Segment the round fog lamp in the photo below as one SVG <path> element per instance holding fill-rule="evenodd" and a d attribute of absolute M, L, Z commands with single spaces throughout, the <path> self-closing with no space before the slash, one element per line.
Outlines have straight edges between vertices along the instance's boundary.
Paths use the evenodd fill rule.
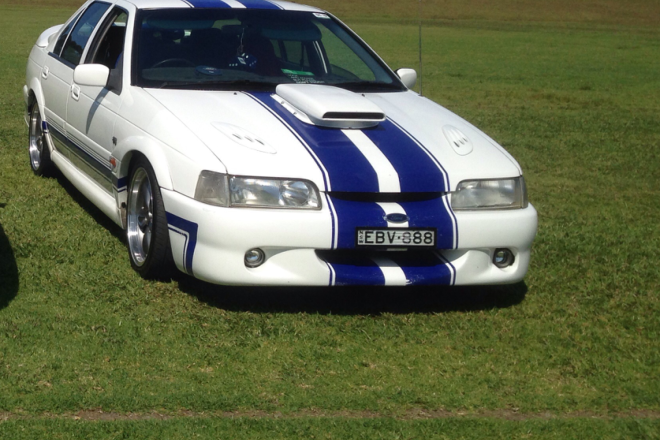
<path fill-rule="evenodd" d="M 265 253 L 260 249 L 256 248 L 247 251 L 244 258 L 245 265 L 248 267 L 253 268 L 260 266 L 265 260 Z"/>
<path fill-rule="evenodd" d="M 493 259 L 493 263 L 496 267 L 501 268 L 505 268 L 512 265 L 514 262 L 514 257 L 512 252 L 508 249 L 496 249 L 494 253 Z"/>

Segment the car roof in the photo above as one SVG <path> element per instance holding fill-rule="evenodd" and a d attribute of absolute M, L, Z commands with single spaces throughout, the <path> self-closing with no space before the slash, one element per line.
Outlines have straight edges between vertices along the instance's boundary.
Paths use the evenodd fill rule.
<path fill-rule="evenodd" d="M 301 11 L 324 12 L 318 8 L 286 1 L 270 0 L 127 0 L 139 9 L 174 8 L 211 8 L 222 9 L 231 8 L 264 9 L 273 9 L 297 11 Z"/>

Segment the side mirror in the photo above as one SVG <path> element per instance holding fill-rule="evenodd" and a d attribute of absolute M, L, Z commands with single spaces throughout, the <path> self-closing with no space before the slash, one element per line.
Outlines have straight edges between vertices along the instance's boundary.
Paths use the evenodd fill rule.
<path fill-rule="evenodd" d="M 110 72 L 107 66 L 99 64 L 82 64 L 75 67 L 73 78 L 75 83 L 85 86 L 105 87 L 108 81 L 109 74 Z"/>
<path fill-rule="evenodd" d="M 406 68 L 401 68 L 397 70 L 396 69 L 396 73 L 399 77 L 405 86 L 409 89 L 413 89 L 416 83 L 417 78 L 417 74 L 414 69 Z"/>

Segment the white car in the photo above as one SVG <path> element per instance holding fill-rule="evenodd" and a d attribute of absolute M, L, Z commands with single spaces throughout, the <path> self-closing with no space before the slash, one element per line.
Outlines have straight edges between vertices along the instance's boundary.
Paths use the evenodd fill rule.
<path fill-rule="evenodd" d="M 412 90 L 417 74 L 411 69 L 392 70 L 354 33 L 328 12 L 299 4 L 269 0 L 89 0 L 67 22 L 42 32 L 29 56 L 24 92 L 31 168 L 39 176 L 55 166 L 95 205 L 126 231 L 131 266 L 145 278 L 168 277 L 173 266 L 197 278 L 219 284 L 256 285 L 443 285 L 514 283 L 526 276 L 538 215 L 528 200 L 520 166 L 503 148 L 466 121 Z"/>

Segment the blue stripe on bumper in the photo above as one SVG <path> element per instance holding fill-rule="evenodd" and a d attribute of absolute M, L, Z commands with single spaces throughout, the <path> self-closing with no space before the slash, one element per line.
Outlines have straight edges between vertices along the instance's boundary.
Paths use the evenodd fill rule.
<path fill-rule="evenodd" d="M 438 254 L 432 251 L 384 252 L 356 252 L 352 253 L 331 251 L 321 251 L 317 254 L 328 265 L 330 272 L 330 285 L 340 286 L 345 285 L 385 285 L 385 277 L 382 270 L 375 262 L 373 258 L 385 258 L 396 264 L 405 274 L 407 285 L 453 285 L 455 281 L 455 270 L 452 265 Z"/>

